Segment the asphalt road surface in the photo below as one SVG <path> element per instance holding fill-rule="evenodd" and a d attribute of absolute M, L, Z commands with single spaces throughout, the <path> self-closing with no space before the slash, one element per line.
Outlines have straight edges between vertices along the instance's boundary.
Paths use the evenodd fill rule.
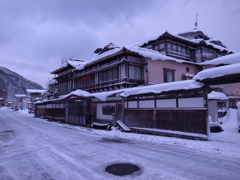
<path fill-rule="evenodd" d="M 240 160 L 208 153 L 170 146 L 139 141 L 109 137 L 98 135 L 89 129 L 82 131 L 78 129 L 37 118 L 32 118 L 8 109 L 0 109 L 0 180 L 16 179 L 17 180 L 40 180 L 75 180 L 77 179 L 82 180 L 87 179 L 91 180 L 126 179 L 142 179 L 146 180 L 151 179 L 155 180 L 168 179 L 180 180 L 181 179 L 206 179 L 228 180 L 232 179 L 237 180 L 240 176 Z M 106 168 L 114 164 L 128 164 L 138 166 L 138 171 L 130 175 L 120 176 L 106 172 Z"/>

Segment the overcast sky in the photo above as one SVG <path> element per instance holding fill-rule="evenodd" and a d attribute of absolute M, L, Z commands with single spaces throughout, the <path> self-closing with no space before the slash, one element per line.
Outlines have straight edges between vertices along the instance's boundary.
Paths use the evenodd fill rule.
<path fill-rule="evenodd" d="M 111 42 L 116 44 L 125 45 L 133 45 L 146 39 L 149 37 L 162 34 L 166 31 L 173 32 L 182 32 L 192 30 L 194 26 L 196 14 L 198 13 L 198 28 L 204 32 L 209 36 L 222 41 L 228 48 L 240 52 L 240 0 L 0 0 L 0 65 L 14 71 L 27 78 L 44 86 L 47 79 L 51 77 L 49 72 L 59 68 L 61 59 L 65 57 L 71 57 L 85 60 L 89 60 L 93 58 L 95 49 L 106 45 Z"/>

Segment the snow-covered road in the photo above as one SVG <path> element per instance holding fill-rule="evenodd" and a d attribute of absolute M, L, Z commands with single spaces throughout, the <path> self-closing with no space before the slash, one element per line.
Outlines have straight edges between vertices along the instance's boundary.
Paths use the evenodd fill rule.
<path fill-rule="evenodd" d="M 146 180 L 151 179 L 155 180 L 164 179 L 224 179 L 238 179 L 240 171 L 240 159 L 194 150 L 158 143 L 151 143 L 144 141 L 127 139 L 105 135 L 86 128 L 54 123 L 41 119 L 29 117 L 20 113 L 7 109 L 0 109 L 0 180 L 12 179 L 21 180 L 32 179 L 36 180 L 41 179 L 59 179 L 64 180 L 77 179 L 98 180 L 117 179 L 142 179 Z M 136 174 L 123 176 L 115 176 L 105 171 L 106 167 L 115 163 L 130 163 L 138 166 L 142 169 Z"/>

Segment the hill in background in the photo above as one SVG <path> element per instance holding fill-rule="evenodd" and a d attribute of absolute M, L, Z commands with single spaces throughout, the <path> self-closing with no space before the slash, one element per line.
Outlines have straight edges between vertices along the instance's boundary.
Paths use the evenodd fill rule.
<path fill-rule="evenodd" d="M 40 85 L 27 79 L 16 73 L 4 67 L 1 67 L 0 65 L 0 97 L 4 98 L 6 100 L 11 100 L 13 99 L 15 94 L 25 94 L 26 89 L 42 89 L 44 88 Z"/>

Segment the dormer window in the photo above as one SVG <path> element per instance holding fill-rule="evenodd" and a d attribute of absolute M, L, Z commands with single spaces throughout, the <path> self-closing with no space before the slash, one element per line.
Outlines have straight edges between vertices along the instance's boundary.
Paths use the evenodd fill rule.
<path fill-rule="evenodd" d="M 159 51 L 164 50 L 164 43 L 160 43 L 160 44 L 153 45 L 153 50 Z"/>

